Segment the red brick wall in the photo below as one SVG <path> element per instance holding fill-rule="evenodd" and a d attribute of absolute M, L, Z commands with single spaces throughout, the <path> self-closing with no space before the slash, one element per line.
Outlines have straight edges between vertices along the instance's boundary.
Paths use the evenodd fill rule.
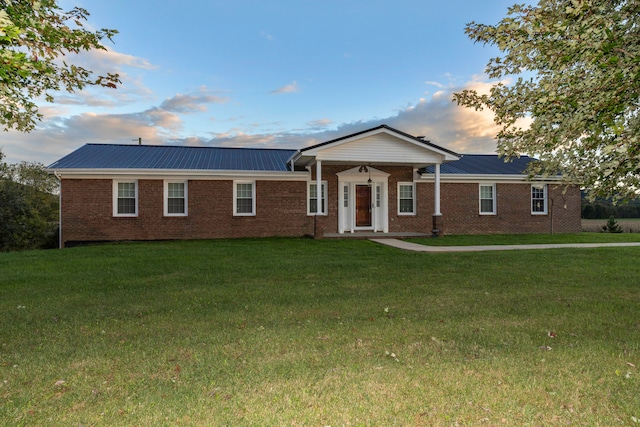
<path fill-rule="evenodd" d="M 163 202 L 163 180 L 138 180 L 138 217 L 113 217 L 112 180 L 104 179 L 89 180 L 79 179 L 64 179 L 62 183 L 62 242 L 133 240 L 191 239 L 234 237 L 299 236 L 313 234 L 314 217 L 307 215 L 306 193 L 307 189 L 306 182 L 290 182 L 256 181 L 256 195 L 257 203 L 255 216 L 233 216 L 233 181 L 193 180 L 188 182 L 188 217 L 165 217 Z"/>
<path fill-rule="evenodd" d="M 479 215 L 479 183 L 449 183 L 441 185 L 441 206 L 444 234 L 548 233 L 573 233 L 581 231 L 580 216 L 580 192 L 578 187 L 565 187 L 553 184 L 548 184 L 548 213 L 544 215 L 531 215 L 531 183 L 513 184 L 496 184 L 497 215 Z"/>
<path fill-rule="evenodd" d="M 354 166 L 323 166 L 323 178 L 328 181 L 328 216 L 318 218 L 307 215 L 307 182 L 256 181 L 256 215 L 244 217 L 233 216 L 233 180 L 191 180 L 188 184 L 188 217 L 165 217 L 163 203 L 163 180 L 138 180 L 139 202 L 138 218 L 113 217 L 113 185 L 111 179 L 63 179 L 62 184 L 62 242 L 130 240 L 194 239 L 233 237 L 248 237 L 322 235 L 326 233 L 337 233 L 338 218 L 337 173 Z M 580 232 L 580 193 L 577 187 L 568 188 L 563 194 L 563 187 L 549 185 L 549 215 L 530 215 L 530 184 L 496 184 L 497 214 L 488 216 L 478 214 L 478 184 L 456 184 L 441 185 L 442 231 L 446 234 L 531 233 L 555 233 Z M 397 215 L 397 182 L 411 182 L 413 171 L 408 167 L 375 167 L 389 174 L 388 196 L 389 232 L 431 232 L 433 224 L 434 196 L 434 183 L 416 183 L 416 216 Z"/>

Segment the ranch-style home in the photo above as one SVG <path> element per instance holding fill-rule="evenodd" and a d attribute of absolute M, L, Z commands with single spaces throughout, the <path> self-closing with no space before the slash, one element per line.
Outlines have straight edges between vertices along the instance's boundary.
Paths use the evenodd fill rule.
<path fill-rule="evenodd" d="M 299 150 L 137 145 L 87 144 L 47 167 L 61 180 L 60 234 L 62 246 L 101 241 L 187 239 L 277 236 L 347 237 L 501 233 L 580 232 L 580 192 L 577 186 L 565 187 L 556 177 L 531 181 L 522 173 L 531 158 L 523 157 L 507 162 L 495 155 L 461 155 L 385 125 L 376 127 Z"/>

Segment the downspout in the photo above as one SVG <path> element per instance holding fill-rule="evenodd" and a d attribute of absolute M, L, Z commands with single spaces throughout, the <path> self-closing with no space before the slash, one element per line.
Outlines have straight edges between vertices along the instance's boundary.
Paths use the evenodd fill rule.
<path fill-rule="evenodd" d="M 549 198 L 550 204 L 549 202 L 549 207 L 550 213 L 549 211 L 550 217 L 550 234 L 554 235 L 554 219 L 553 215 L 554 199 L 550 197 Z"/>
<path fill-rule="evenodd" d="M 62 177 L 55 171 L 53 171 L 54 176 L 57 178 L 60 184 L 59 187 L 59 227 L 58 232 L 59 236 L 59 249 L 62 249 Z"/>

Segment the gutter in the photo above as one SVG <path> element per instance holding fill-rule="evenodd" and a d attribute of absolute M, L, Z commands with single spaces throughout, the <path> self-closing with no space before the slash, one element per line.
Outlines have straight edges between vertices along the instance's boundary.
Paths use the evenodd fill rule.
<path fill-rule="evenodd" d="M 551 176 L 547 177 L 541 176 L 530 178 L 526 175 L 522 174 L 508 175 L 510 174 L 441 174 L 441 182 L 473 183 L 482 182 L 510 183 L 509 182 L 517 183 L 528 182 L 562 182 L 562 176 Z M 435 180 L 433 173 L 424 173 L 420 176 L 422 181 L 431 182 Z"/>
<path fill-rule="evenodd" d="M 182 178 L 193 180 L 197 180 L 220 179 L 224 180 L 235 179 L 244 179 L 290 181 L 305 181 L 307 176 L 306 172 L 278 171 L 257 171 L 235 170 L 177 170 L 155 169 L 58 169 L 57 173 L 69 179 L 112 179 L 116 177 L 139 177 L 143 179 L 153 179 Z"/>

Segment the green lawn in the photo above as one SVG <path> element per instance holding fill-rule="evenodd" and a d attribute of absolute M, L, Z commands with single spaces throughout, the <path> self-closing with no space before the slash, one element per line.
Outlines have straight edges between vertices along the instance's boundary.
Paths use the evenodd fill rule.
<path fill-rule="evenodd" d="M 47 251 L 0 254 L 0 425 L 96 426 L 107 425 L 281 426 L 584 425 L 640 425 L 640 248 L 614 248 L 430 254 L 405 252 L 366 241 L 317 241 L 306 239 L 216 240 L 212 241 L 108 245 Z"/>
<path fill-rule="evenodd" d="M 424 238 L 412 238 L 407 240 L 416 243 L 433 246 L 458 246 L 481 245 L 511 245 L 544 244 L 583 243 L 610 243 L 633 242 L 640 242 L 640 234 L 636 233 L 614 233 L 582 232 L 584 233 L 564 234 L 504 234 L 482 235 L 449 235 L 434 239 L 430 237 Z"/>

